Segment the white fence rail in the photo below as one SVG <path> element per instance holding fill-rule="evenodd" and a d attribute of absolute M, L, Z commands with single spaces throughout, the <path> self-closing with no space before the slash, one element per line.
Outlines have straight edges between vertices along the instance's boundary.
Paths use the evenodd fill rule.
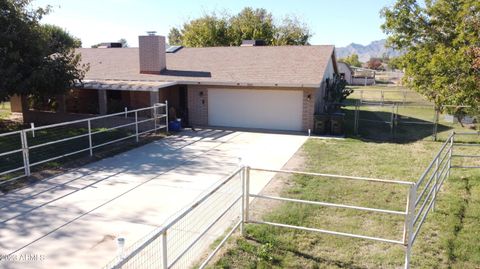
<path fill-rule="evenodd" d="M 254 168 L 247 166 L 240 167 L 203 196 L 169 222 L 132 246 L 109 263 L 105 268 L 187 268 L 192 267 L 205 268 L 219 250 L 235 231 L 240 228 L 243 234 L 245 223 L 259 224 L 362 239 L 401 245 L 405 246 L 405 268 L 410 268 L 410 263 L 413 245 L 429 212 L 434 210 L 436 197 L 443 183 L 449 177 L 451 168 L 472 168 L 468 166 L 452 166 L 452 158 L 480 158 L 475 155 L 453 154 L 455 147 L 455 137 L 459 135 L 476 135 L 480 137 L 480 133 L 453 133 L 442 146 L 424 172 L 416 182 L 315 173 L 295 171 Z M 250 175 L 252 171 L 293 174 L 325 178 L 332 180 L 338 179 L 377 184 L 391 184 L 404 186 L 406 199 L 404 206 L 405 210 L 401 211 L 381 208 L 373 208 L 354 205 L 296 199 L 250 193 Z M 250 211 L 251 198 L 289 202 L 328 207 L 340 208 L 384 214 L 403 216 L 401 223 L 403 231 L 399 239 L 386 238 L 378 236 L 370 236 L 310 227 L 305 227 L 252 219 Z M 222 238 L 212 251 L 210 247 L 218 238 Z M 468 144 L 462 143 L 458 146 L 480 146 L 480 144 Z M 206 252 L 210 252 L 206 258 L 201 259 Z"/>
<path fill-rule="evenodd" d="M 138 143 L 140 136 L 163 129 L 168 130 L 168 102 L 164 104 L 155 104 L 154 106 L 101 116 L 78 120 L 36 127 L 13 132 L 0 134 L 0 180 L 0 185 L 31 175 L 31 168 L 38 165 L 81 153 L 88 152 L 92 157 L 95 149 L 128 139 L 135 139 Z"/>

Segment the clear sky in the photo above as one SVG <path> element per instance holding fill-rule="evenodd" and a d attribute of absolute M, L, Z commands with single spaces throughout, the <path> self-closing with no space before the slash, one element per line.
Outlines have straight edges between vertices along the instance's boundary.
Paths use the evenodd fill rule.
<path fill-rule="evenodd" d="M 82 40 L 84 48 L 102 42 L 116 41 L 122 38 L 126 38 L 130 46 L 138 46 L 138 36 L 148 31 L 153 30 L 162 35 L 167 35 L 171 27 L 180 26 L 186 21 L 198 17 L 207 12 L 214 11 L 220 13 L 225 11 L 232 14 L 238 13 L 243 7 L 265 8 L 272 13 L 274 17 L 280 19 L 286 15 L 293 14 L 305 22 L 311 29 L 313 33 L 311 44 L 332 44 L 339 47 L 354 43 L 366 44 L 385 37 L 380 28 L 382 20 L 379 15 L 380 8 L 394 4 L 394 0 L 257 0 L 173 0 L 166 1 L 160 0 L 35 0 L 33 6 L 42 6 L 49 5 L 53 6 L 53 12 L 44 18 L 43 22 L 58 25 Z"/>

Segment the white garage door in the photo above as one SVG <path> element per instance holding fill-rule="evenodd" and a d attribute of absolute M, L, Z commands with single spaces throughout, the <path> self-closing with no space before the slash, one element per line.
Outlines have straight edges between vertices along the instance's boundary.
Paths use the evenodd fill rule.
<path fill-rule="evenodd" d="M 219 126 L 285 130 L 291 130 L 298 131 L 302 130 L 302 117 L 303 95 L 303 91 L 269 90 L 244 90 L 222 89 L 208 89 L 208 113 L 209 125 L 214 126 Z"/>

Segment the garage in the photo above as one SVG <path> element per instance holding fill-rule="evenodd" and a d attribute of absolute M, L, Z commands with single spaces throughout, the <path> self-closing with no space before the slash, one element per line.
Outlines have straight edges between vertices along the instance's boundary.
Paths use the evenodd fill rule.
<path fill-rule="evenodd" d="M 234 127 L 279 130 L 302 131 L 302 123 L 303 91 L 277 90 L 243 89 L 208 89 L 208 121 L 210 126 Z"/>

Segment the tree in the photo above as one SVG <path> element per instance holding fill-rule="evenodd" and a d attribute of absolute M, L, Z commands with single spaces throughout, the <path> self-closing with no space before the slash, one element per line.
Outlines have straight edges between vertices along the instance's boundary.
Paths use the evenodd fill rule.
<path fill-rule="evenodd" d="M 68 34 L 65 30 L 53 25 L 40 25 L 39 20 L 49 12 L 49 8 L 29 9 L 32 0 L 2 0 L 0 4 L 0 72 L 0 97 L 10 96 L 15 94 L 41 96 L 60 94 L 64 92 L 82 79 L 88 67 L 80 64 L 80 55 L 75 54 L 75 48 L 80 46 L 82 42 Z"/>
<path fill-rule="evenodd" d="M 179 29 L 175 27 L 171 28 L 169 33 L 168 35 L 169 45 L 181 45 L 182 43 L 182 35 Z"/>
<path fill-rule="evenodd" d="M 388 68 L 392 70 L 398 70 L 403 68 L 403 65 L 402 56 L 398 56 L 398 57 L 389 58 L 387 64 Z"/>
<path fill-rule="evenodd" d="M 241 45 L 243 40 L 252 40 L 261 39 L 265 41 L 268 46 L 272 43 L 274 36 L 274 26 L 273 21 L 272 14 L 265 9 L 254 9 L 250 7 L 246 7 L 238 14 L 230 18 L 229 33 L 230 45 L 235 46 Z"/>
<path fill-rule="evenodd" d="M 433 1 L 429 0 L 422 6 L 414 0 L 398 0 L 391 8 L 384 8 L 381 13 L 385 20 L 382 29 L 389 35 L 388 44 L 393 48 L 406 50 L 406 54 L 402 58 L 402 62 L 405 66 L 405 83 L 434 102 L 438 110 L 443 110 L 444 105 L 465 106 L 471 106 L 472 110 L 479 111 L 480 97 L 480 70 L 479 65 L 480 37 L 480 2 L 476 0 L 441 0 Z M 451 113 L 462 114 L 458 109 L 446 109 Z"/>
<path fill-rule="evenodd" d="M 275 21 L 271 13 L 264 9 L 255 9 L 247 7 L 237 14 L 233 16 L 226 14 L 220 17 L 213 13 L 205 15 L 197 19 L 184 23 L 183 27 L 179 29 L 175 27 L 171 28 L 169 35 L 169 44 L 181 45 L 189 47 L 231 46 L 237 46 L 241 44 L 243 40 L 250 39 L 259 39 L 264 40 L 267 45 L 307 45 L 311 37 L 311 33 L 307 25 L 294 17 L 287 17 L 279 24 L 274 24 Z"/>
<path fill-rule="evenodd" d="M 351 93 L 353 93 L 353 89 L 347 88 L 347 84 L 346 80 L 341 78 L 338 74 L 334 74 L 333 78 L 328 78 L 326 81 L 326 93 L 324 98 L 325 102 L 325 109 L 327 113 L 336 113 L 340 111 L 340 109 L 344 104 L 344 102 Z"/>
<path fill-rule="evenodd" d="M 369 69 L 377 70 L 381 70 L 382 69 L 383 61 L 381 59 L 377 58 L 372 58 L 366 63 L 366 67 Z"/>
<path fill-rule="evenodd" d="M 129 46 L 127 40 L 124 38 L 122 38 L 117 41 L 122 44 L 122 48 L 128 48 Z"/>
<path fill-rule="evenodd" d="M 359 61 L 359 57 L 358 55 L 354 53 L 345 58 L 339 59 L 339 61 L 343 62 L 349 65 L 349 66 L 360 67 L 361 67 L 362 63 Z"/>
<path fill-rule="evenodd" d="M 230 43 L 227 32 L 228 32 L 228 20 L 225 18 L 220 18 L 213 14 L 211 15 L 206 15 L 198 19 L 193 20 L 188 23 L 185 23 L 182 30 L 182 45 L 188 47 L 203 47 L 224 46 L 228 46 Z"/>
<path fill-rule="evenodd" d="M 312 35 L 307 25 L 301 22 L 298 18 L 294 17 L 285 17 L 281 25 L 275 27 L 275 30 L 273 44 L 276 45 L 308 45 L 308 42 Z"/>

